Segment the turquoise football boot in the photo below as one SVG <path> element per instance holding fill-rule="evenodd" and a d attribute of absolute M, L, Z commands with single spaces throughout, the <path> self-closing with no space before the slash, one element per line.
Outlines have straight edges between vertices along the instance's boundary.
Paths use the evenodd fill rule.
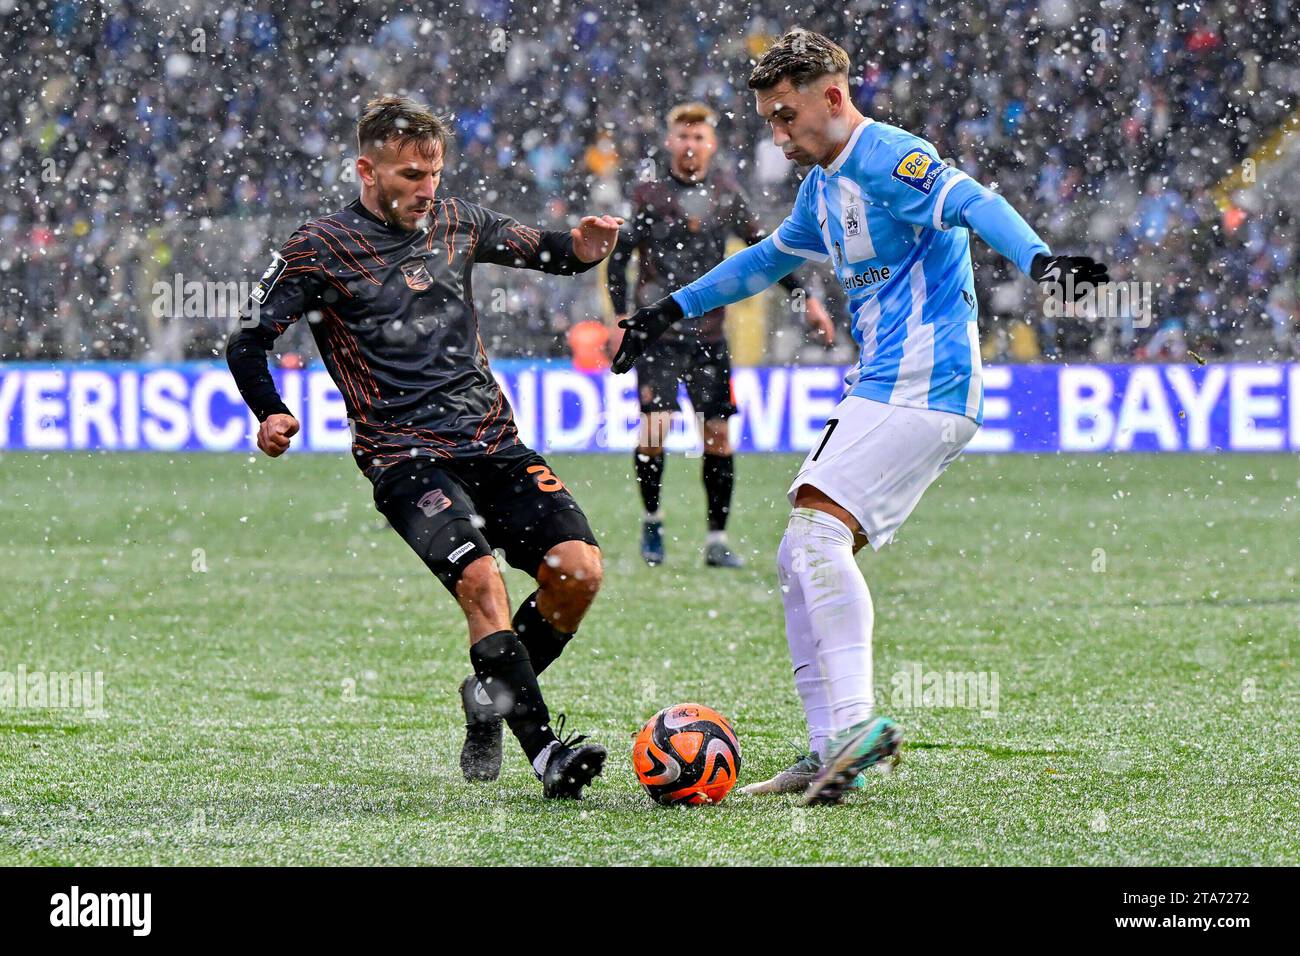
<path fill-rule="evenodd" d="M 829 755 L 808 785 L 802 801 L 804 806 L 841 803 L 845 792 L 856 785 L 863 771 L 876 764 L 894 765 L 898 762 L 902 739 L 901 729 L 889 718 L 875 717 L 853 726 L 832 737 L 827 749 Z"/>

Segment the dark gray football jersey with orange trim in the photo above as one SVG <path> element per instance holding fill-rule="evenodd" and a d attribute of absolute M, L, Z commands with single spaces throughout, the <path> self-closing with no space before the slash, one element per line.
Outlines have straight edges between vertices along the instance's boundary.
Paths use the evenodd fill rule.
<path fill-rule="evenodd" d="M 489 263 L 571 275 L 594 266 L 575 258 L 568 232 L 540 231 L 472 203 L 454 198 L 436 201 L 425 228 L 411 233 L 386 224 L 356 200 L 341 211 L 304 223 L 279 250 L 254 291 L 249 314 L 227 344 L 227 357 L 241 392 L 260 421 L 276 412 L 286 412 L 266 367 L 265 354 L 290 324 L 306 316 L 321 355 L 344 400 L 352 427 L 356 462 L 373 481 L 389 464 L 414 454 L 445 458 L 484 455 L 520 443 L 509 404 L 490 371 L 473 302 L 472 273 L 475 263 Z"/>

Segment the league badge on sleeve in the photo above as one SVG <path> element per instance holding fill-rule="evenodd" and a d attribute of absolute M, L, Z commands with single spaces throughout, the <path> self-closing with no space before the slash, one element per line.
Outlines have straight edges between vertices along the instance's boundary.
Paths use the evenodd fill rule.
<path fill-rule="evenodd" d="M 909 152 L 898 164 L 892 174 L 894 178 L 925 194 L 929 194 L 938 175 L 945 168 L 945 164 L 929 155 L 923 150 L 917 149 Z"/>
<path fill-rule="evenodd" d="M 270 264 L 261 276 L 257 284 L 250 294 L 251 299 L 259 305 L 264 304 L 267 298 L 283 274 L 288 265 L 287 260 L 277 251 L 272 253 L 273 258 Z"/>

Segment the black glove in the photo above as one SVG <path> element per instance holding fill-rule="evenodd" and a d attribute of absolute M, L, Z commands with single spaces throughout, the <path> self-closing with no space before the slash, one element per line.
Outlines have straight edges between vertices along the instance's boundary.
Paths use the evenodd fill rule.
<path fill-rule="evenodd" d="M 1077 300 L 1096 285 L 1110 282 L 1106 265 L 1086 256 L 1049 256 L 1038 253 L 1031 263 L 1030 276 L 1035 282 L 1050 284 L 1049 295 L 1063 295 L 1067 290 L 1072 293 L 1071 300 Z"/>
<path fill-rule="evenodd" d="M 629 371 L 651 343 L 658 339 L 672 324 L 683 317 L 684 312 L 672 296 L 667 296 L 646 307 L 640 309 L 632 315 L 617 324 L 626 331 L 612 365 L 612 372 L 620 374 Z"/>

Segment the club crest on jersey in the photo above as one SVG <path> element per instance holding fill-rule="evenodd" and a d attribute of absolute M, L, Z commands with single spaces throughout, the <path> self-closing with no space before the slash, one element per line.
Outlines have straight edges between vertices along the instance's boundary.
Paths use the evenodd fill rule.
<path fill-rule="evenodd" d="M 264 304 L 267 298 L 283 274 L 288 264 L 287 260 L 276 250 L 272 255 L 272 260 L 270 264 L 261 276 L 257 284 L 250 294 L 250 298 L 259 305 Z"/>
<path fill-rule="evenodd" d="M 401 269 L 408 287 L 414 291 L 418 292 L 426 290 L 433 284 L 433 279 L 428 271 L 423 259 L 406 260 L 401 265 Z"/>
<path fill-rule="evenodd" d="M 861 231 L 861 221 L 859 205 L 855 202 L 850 204 L 845 208 L 843 216 L 844 231 L 845 237 L 854 237 L 860 235 Z"/>
<path fill-rule="evenodd" d="M 945 164 L 935 159 L 922 150 L 918 149 L 910 152 L 899 162 L 892 174 L 894 178 L 928 195 L 931 191 L 934 183 L 940 172 L 945 168 Z"/>
<path fill-rule="evenodd" d="M 451 501 L 441 489 L 435 489 L 426 493 L 418 500 L 417 505 L 427 517 L 432 517 L 451 506 Z"/>

